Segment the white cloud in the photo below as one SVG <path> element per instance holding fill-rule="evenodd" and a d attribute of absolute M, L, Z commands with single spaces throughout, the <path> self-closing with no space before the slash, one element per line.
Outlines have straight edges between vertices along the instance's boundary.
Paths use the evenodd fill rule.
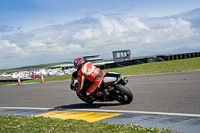
<path fill-rule="evenodd" d="M 110 35 L 115 34 L 113 35 L 118 35 L 123 32 L 127 31 L 126 26 L 125 28 L 122 24 L 121 25 L 117 19 L 107 17 L 103 15 L 100 15 L 99 19 L 100 19 L 101 24 L 104 31 L 107 35 Z"/>
<path fill-rule="evenodd" d="M 125 26 L 128 27 L 126 28 L 130 30 L 141 29 L 149 30 L 148 26 L 147 26 L 143 23 L 136 17 L 126 17 L 124 20 Z"/>
<path fill-rule="evenodd" d="M 69 44 L 71 45 L 67 46 L 68 50 L 72 50 L 73 52 L 73 50 L 80 51 L 81 50 L 81 46 L 78 44 Z"/>
<path fill-rule="evenodd" d="M 21 32 L 13 34 L 12 33 L 0 36 L 0 48 L 2 52 L 0 54 L 0 58 L 6 62 L 8 58 L 23 58 L 19 55 L 25 55 L 30 60 L 31 58 L 32 63 L 37 62 L 40 60 L 41 55 L 46 57 L 40 63 L 47 62 L 68 61 L 72 61 L 74 57 L 93 54 L 99 54 L 105 58 L 112 58 L 112 51 L 115 50 L 126 49 L 130 49 L 134 55 L 133 56 L 137 55 L 160 54 L 172 51 L 175 49 L 179 49 L 182 47 L 200 47 L 198 43 L 200 36 L 197 30 L 190 25 L 192 25 L 190 21 L 187 21 L 181 18 L 145 18 L 140 18 L 132 16 L 122 15 L 104 15 L 100 14 L 94 15 L 86 16 L 88 17 L 76 21 L 60 25 L 55 25 L 41 29 L 36 30 L 25 33 Z M 25 57 L 21 61 L 21 65 L 29 65 L 25 63 L 29 63 Z M 193 42 L 191 43 L 191 37 Z M 4 68 L 1 65 L 0 68 Z"/>
<path fill-rule="evenodd" d="M 24 51 L 19 47 L 15 44 L 13 43 L 11 43 L 7 40 L 0 40 L 0 50 L 1 48 L 0 57 L 2 59 L 5 57 L 11 57 L 19 55 L 23 55 Z"/>
<path fill-rule="evenodd" d="M 77 32 L 73 35 L 74 39 L 85 40 L 97 38 L 100 34 L 98 30 L 89 28 L 87 29 L 85 29 L 81 31 Z"/>
<path fill-rule="evenodd" d="M 163 28 L 159 29 L 158 32 L 160 32 L 160 33 L 165 35 L 166 37 L 166 35 L 170 38 L 168 39 L 173 39 L 188 38 L 194 35 L 195 33 L 195 29 L 192 29 L 191 27 L 191 23 L 180 18 L 176 19 L 170 18 L 171 19 L 167 20 L 163 26 Z"/>

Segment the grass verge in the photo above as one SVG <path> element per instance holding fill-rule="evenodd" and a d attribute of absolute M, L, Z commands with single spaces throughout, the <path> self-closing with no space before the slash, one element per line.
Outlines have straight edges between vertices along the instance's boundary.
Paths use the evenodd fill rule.
<path fill-rule="evenodd" d="M 17 84 L 16 82 L 0 82 L 0 86 L 4 85 L 8 85 Z"/>
<path fill-rule="evenodd" d="M 48 77 L 44 78 L 45 82 L 59 81 L 63 81 L 71 79 L 71 75 L 62 75 L 60 76 L 56 76 Z M 34 80 L 29 80 L 23 81 L 23 83 L 27 83 L 36 82 L 41 82 L 41 79 L 32 79 Z"/>
<path fill-rule="evenodd" d="M 46 77 L 44 78 L 45 82 L 61 81 L 71 80 L 69 79 L 71 79 L 71 75 L 60 75 L 62 76 L 58 76 Z M 30 80 L 22 81 L 22 83 L 37 83 L 41 82 L 41 79 L 32 79 L 34 80 Z M 0 86 L 3 85 L 8 85 L 17 84 L 17 82 L 0 82 Z"/>
<path fill-rule="evenodd" d="M 89 123 L 85 121 L 79 120 L 71 120 L 73 119 L 65 120 L 51 118 L 37 117 L 13 116 L 0 115 L 0 132 L 4 133 L 19 132 L 24 132 L 33 133 L 37 132 L 41 133 L 42 132 L 47 133 L 45 132 L 56 133 L 84 133 L 89 133 L 87 132 L 94 133 L 176 133 L 173 131 L 163 129 L 151 128 L 145 128 L 143 127 L 130 124 L 118 124 L 103 122 L 99 122 Z"/>

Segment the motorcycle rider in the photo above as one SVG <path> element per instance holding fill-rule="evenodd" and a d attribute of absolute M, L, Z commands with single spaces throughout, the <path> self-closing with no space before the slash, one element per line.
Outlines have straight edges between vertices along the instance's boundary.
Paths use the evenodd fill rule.
<path fill-rule="evenodd" d="M 103 95 L 97 91 L 100 87 L 103 79 L 106 74 L 105 72 L 100 70 L 100 69 L 96 67 L 90 62 L 85 62 L 83 58 L 84 57 L 79 57 L 74 60 L 74 65 L 78 72 L 78 79 L 79 79 L 77 91 L 78 91 L 78 94 L 83 88 L 85 81 L 90 80 L 88 81 L 92 82 L 90 86 L 86 89 L 86 92 L 84 92 L 86 95 L 87 96 L 94 100 L 96 96 L 101 95 Z"/>

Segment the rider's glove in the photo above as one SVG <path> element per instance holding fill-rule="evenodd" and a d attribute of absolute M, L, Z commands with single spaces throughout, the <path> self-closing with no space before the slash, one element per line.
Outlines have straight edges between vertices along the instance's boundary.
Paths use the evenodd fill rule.
<path fill-rule="evenodd" d="M 77 91 L 78 85 L 79 84 L 71 84 L 71 88 L 70 86 L 71 90 Z"/>
<path fill-rule="evenodd" d="M 70 88 L 72 89 L 70 90 L 74 90 L 76 88 L 75 84 L 71 84 Z"/>

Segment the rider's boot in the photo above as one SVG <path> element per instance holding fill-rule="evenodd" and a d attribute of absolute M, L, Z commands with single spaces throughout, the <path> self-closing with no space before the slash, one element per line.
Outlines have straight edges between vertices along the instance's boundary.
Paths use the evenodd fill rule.
<path fill-rule="evenodd" d="M 99 91 L 97 91 L 93 93 L 88 97 L 94 101 L 103 96 L 105 97 L 104 100 L 106 99 L 106 95 L 105 92 Z"/>
<path fill-rule="evenodd" d="M 93 93 L 89 95 L 89 98 L 93 100 L 94 102 L 96 100 L 98 96 L 102 96 L 102 94 L 98 91 L 94 92 Z"/>
<path fill-rule="evenodd" d="M 89 95 L 89 98 L 94 101 L 96 100 L 96 97 L 93 95 Z"/>

